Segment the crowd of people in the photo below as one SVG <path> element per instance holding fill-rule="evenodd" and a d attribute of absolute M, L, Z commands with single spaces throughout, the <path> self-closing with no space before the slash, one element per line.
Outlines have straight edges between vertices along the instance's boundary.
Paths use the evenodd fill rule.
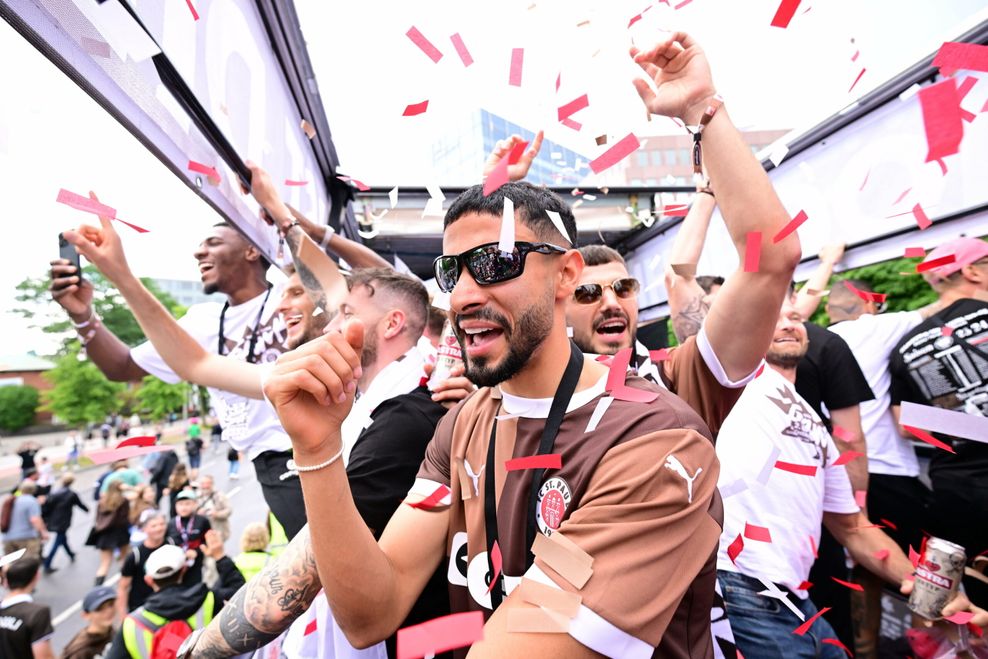
<path fill-rule="evenodd" d="M 930 251 L 923 274 L 938 302 L 912 312 L 881 313 L 874 290 L 864 281 L 831 281 L 844 247 L 825 248 L 819 269 L 798 293 L 791 281 L 802 251 L 796 232 L 762 243 L 758 269 L 741 267 L 724 280 L 695 274 L 715 206 L 743 264 L 752 234 L 774 236 L 791 220 L 716 94 L 703 51 L 688 35 L 678 33 L 634 56 L 658 91 L 641 79 L 635 84 L 649 113 L 680 119 L 696 136 L 695 164 L 705 177 L 668 257 L 664 275 L 677 347 L 652 351 L 637 339 L 639 283 L 618 251 L 603 245 L 578 246 L 574 212 L 558 195 L 523 181 L 539 140 L 509 170 L 511 180 L 485 196 L 481 185 L 464 191 L 448 208 L 434 277 L 450 309 L 437 313 L 421 280 L 398 272 L 376 253 L 308 219 L 283 202 L 267 172 L 251 163 L 251 193 L 297 257 L 284 285 L 269 284 L 266 257 L 229 224 L 216 224 L 195 252 L 206 292 L 222 292 L 227 304 L 193 307 L 177 322 L 132 273 L 110 219 L 64 236 L 119 289 L 149 340 L 130 350 L 102 324 L 92 308 L 92 286 L 65 260 L 52 263 L 52 293 L 80 332 L 88 358 L 112 379 L 182 379 L 208 387 L 231 455 L 245 453 L 253 465 L 269 515 L 244 531 L 237 559 L 225 556 L 231 504 L 200 470 L 202 427 L 190 426 L 184 463 L 167 451 L 140 470 L 116 463 L 101 481 L 90 543 L 102 552 L 96 587 L 82 603 L 87 625 L 69 648 L 103 644 L 109 657 L 232 657 L 256 652 L 296 657 L 394 657 L 397 630 L 455 613 L 477 612 L 484 629 L 468 649 L 433 640 L 437 656 L 452 649 L 456 656 L 791 657 L 877 656 L 882 584 L 908 595 L 929 535 L 963 545 L 972 565 L 940 615 L 969 614 L 931 627 L 917 621 L 912 656 L 931 646 L 984 653 L 970 636 L 988 626 L 988 598 L 977 558 L 988 550 L 988 446 L 962 437 L 941 436 L 925 483 L 901 406 L 915 404 L 984 417 L 988 410 L 988 242 L 962 237 Z M 47 531 L 33 481 L 23 482 L 14 503 L 4 551 L 29 550 L 4 570 L 8 593 L 0 613 L 26 621 L 14 634 L 0 623 L 0 645 L 49 657 L 50 620 L 29 595 L 40 571 L 40 545 Z M 86 508 L 66 474 L 49 527 L 58 535 L 43 566 L 47 573 L 60 546 L 74 507 Z M 428 387 L 444 315 L 461 348 L 463 364 Z M 352 266 L 341 287 L 299 254 L 313 242 Z M 101 586 L 115 557 L 124 564 L 116 592 Z M 498 144 L 489 162 L 495 165 L 522 141 L 517 136 Z M 806 321 L 825 298 L 832 328 Z"/>

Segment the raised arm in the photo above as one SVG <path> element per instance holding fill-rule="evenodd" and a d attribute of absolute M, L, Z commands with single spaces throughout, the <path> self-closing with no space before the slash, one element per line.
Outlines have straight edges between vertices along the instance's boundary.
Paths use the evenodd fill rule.
<path fill-rule="evenodd" d="M 348 239 L 336 233 L 327 225 L 318 224 L 310 220 L 292 206 L 285 204 L 285 208 L 291 213 L 287 217 L 289 225 L 293 217 L 299 225 L 312 239 L 320 244 L 325 243 L 328 250 L 334 253 L 354 268 L 366 268 L 383 267 L 393 269 L 394 265 L 389 262 L 374 251 L 361 243 Z"/>
<path fill-rule="evenodd" d="M 702 132 L 702 162 L 717 193 L 717 201 L 742 264 L 749 232 L 762 232 L 760 266 L 757 272 L 747 272 L 741 267 L 727 280 L 711 308 L 705 324 L 705 332 L 728 377 L 735 381 L 748 376 L 757 367 L 770 345 L 776 319 L 801 253 L 798 237 L 794 233 L 774 244 L 772 239 L 789 221 L 789 215 L 777 197 L 765 172 L 731 121 L 725 105 L 718 108 Z M 690 126 L 697 126 L 707 110 L 717 104 L 715 89 L 705 55 L 699 45 L 685 33 L 678 31 L 645 52 L 632 49 L 632 55 L 657 86 L 657 93 L 641 78 L 634 84 L 651 113 L 678 118 Z"/>
<path fill-rule="evenodd" d="M 168 311 L 132 273 L 127 263 L 120 239 L 108 218 L 100 217 L 101 229 L 84 226 L 78 231 L 64 232 L 65 239 L 69 241 L 113 283 L 124 297 L 140 326 L 161 356 L 180 378 L 198 384 L 218 388 L 252 398 L 262 398 L 260 366 L 209 353 L 181 327 Z"/>
<path fill-rule="evenodd" d="M 665 279 L 672 325 L 677 338 L 681 342 L 698 333 L 710 307 L 706 299 L 706 293 L 695 279 L 695 267 L 700 257 L 716 202 L 711 192 L 698 192 L 686 216 L 677 233 L 665 267 Z M 673 265 L 693 266 L 692 270 L 688 268 L 673 269 Z"/>
<path fill-rule="evenodd" d="M 842 259 L 846 246 L 842 243 L 825 246 L 819 254 L 819 264 L 817 268 L 797 294 L 794 305 L 804 319 L 809 319 L 817 309 L 823 298 L 821 294 L 828 286 L 835 266 Z"/>

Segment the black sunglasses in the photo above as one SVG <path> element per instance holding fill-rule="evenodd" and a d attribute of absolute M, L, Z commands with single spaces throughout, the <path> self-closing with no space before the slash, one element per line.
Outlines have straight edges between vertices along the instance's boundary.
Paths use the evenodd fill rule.
<path fill-rule="evenodd" d="M 640 285 L 637 279 L 630 277 L 616 279 L 612 284 L 604 285 L 594 283 L 579 285 L 574 292 L 574 298 L 578 303 L 585 304 L 592 304 L 597 302 L 602 298 L 604 288 L 611 288 L 618 298 L 626 299 L 631 297 L 639 291 Z"/>
<path fill-rule="evenodd" d="M 520 276 L 523 272 L 527 255 L 533 252 L 549 255 L 564 254 L 567 250 L 561 247 L 547 243 L 516 242 L 511 252 L 502 252 L 497 242 L 493 242 L 474 247 L 458 255 L 442 255 L 434 260 L 434 271 L 437 283 L 441 291 L 448 293 L 455 287 L 463 267 L 467 268 L 474 280 L 480 285 L 490 285 L 503 282 Z"/>

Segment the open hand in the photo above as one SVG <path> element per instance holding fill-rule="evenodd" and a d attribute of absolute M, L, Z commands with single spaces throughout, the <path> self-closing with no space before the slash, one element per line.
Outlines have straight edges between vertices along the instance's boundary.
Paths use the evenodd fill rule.
<path fill-rule="evenodd" d="M 77 250 L 99 269 L 102 274 L 113 283 L 119 286 L 122 280 L 133 276 L 127 262 L 120 237 L 116 231 L 110 218 L 99 215 L 100 228 L 82 224 L 77 231 L 68 231 L 63 234 L 66 240 L 75 246 Z M 89 197 L 97 201 L 96 195 L 91 192 Z"/>
<path fill-rule="evenodd" d="M 287 206 L 282 200 L 272 178 L 260 165 L 249 160 L 245 163 L 251 173 L 251 187 L 249 191 L 242 187 L 242 192 L 251 194 L 262 208 L 261 216 L 268 224 L 277 225 L 280 230 L 285 231 L 291 224 L 293 217 Z"/>
<path fill-rule="evenodd" d="M 664 39 L 645 51 L 632 47 L 629 53 L 654 83 L 657 91 L 653 91 L 644 79 L 633 80 L 635 87 L 650 113 L 681 119 L 686 125 L 697 125 L 711 98 L 716 94 L 706 56 L 695 40 L 684 32 L 673 32 L 665 35 Z"/>
<path fill-rule="evenodd" d="M 531 166 L 541 147 L 545 131 L 540 130 L 527 150 L 523 153 L 517 163 L 509 164 L 507 170 L 509 181 L 519 181 L 525 178 Z M 504 140 L 499 140 L 484 165 L 483 176 L 486 179 L 503 157 L 507 155 L 516 145 L 524 141 L 519 135 L 515 134 Z"/>
<path fill-rule="evenodd" d="M 223 557 L 225 553 L 225 548 L 221 537 L 216 530 L 212 529 L 205 533 L 204 538 L 204 543 L 200 546 L 204 555 L 217 560 Z"/>

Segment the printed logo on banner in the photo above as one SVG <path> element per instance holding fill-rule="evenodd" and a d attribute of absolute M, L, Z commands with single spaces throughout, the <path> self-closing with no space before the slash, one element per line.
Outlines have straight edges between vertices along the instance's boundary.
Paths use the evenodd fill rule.
<path fill-rule="evenodd" d="M 567 509 L 572 500 L 572 491 L 564 479 L 557 477 L 546 480 L 539 491 L 536 512 L 536 518 L 540 531 L 548 537 L 559 528 L 564 517 Z"/>

